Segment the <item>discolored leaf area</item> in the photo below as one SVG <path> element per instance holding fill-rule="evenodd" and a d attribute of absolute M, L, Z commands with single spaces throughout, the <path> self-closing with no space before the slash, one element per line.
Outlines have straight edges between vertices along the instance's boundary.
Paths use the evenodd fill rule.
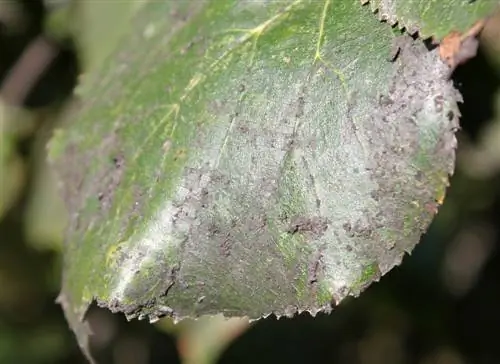
<path fill-rule="evenodd" d="M 479 20 L 490 15 L 500 3 L 498 0 L 428 0 L 424 1 L 418 0 L 361 0 L 361 4 L 368 4 L 372 10 L 377 13 L 379 19 L 386 21 L 392 25 L 398 24 L 400 28 L 404 28 L 411 34 L 418 32 L 421 37 L 426 38 L 433 37 L 436 41 L 441 41 L 445 36 L 454 31 L 465 32 L 469 29 Z"/>
<path fill-rule="evenodd" d="M 350 0 L 269 2 L 216 1 L 150 2 L 134 17 L 133 30 L 99 71 L 86 76 L 80 92 L 83 100 L 80 109 L 54 136 L 49 146 L 49 157 L 58 174 L 70 217 L 66 240 L 63 285 L 59 300 L 83 348 L 86 344 L 85 312 L 93 300 L 115 312 L 123 312 L 129 319 L 171 315 L 177 319 L 219 313 L 256 319 L 269 314 L 292 315 L 299 311 L 328 311 L 348 295 L 356 295 L 400 262 L 405 252 L 410 252 L 436 213 L 454 167 L 455 131 L 458 126 L 458 94 L 448 77 L 449 68 L 440 60 L 437 49 L 429 51 L 420 40 L 398 35 L 373 15 L 370 9 Z M 396 59 L 390 60 L 395 44 L 400 48 Z"/>

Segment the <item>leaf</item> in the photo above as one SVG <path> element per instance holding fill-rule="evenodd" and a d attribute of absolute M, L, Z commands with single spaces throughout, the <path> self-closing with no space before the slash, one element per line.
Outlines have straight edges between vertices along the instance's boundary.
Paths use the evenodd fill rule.
<path fill-rule="evenodd" d="M 292 315 L 298 311 L 328 311 L 348 295 L 356 295 L 400 262 L 405 252 L 410 252 L 430 223 L 442 199 L 454 166 L 455 132 L 458 126 L 457 92 L 448 77 L 449 68 L 439 59 L 438 50 L 428 51 L 421 41 L 396 36 L 391 28 L 377 20 L 368 9 L 351 0 L 267 2 L 265 1 L 150 2 L 134 17 L 133 32 L 98 73 L 88 75 L 81 89 L 83 102 L 80 112 L 55 134 L 50 144 L 50 159 L 57 170 L 70 215 L 65 252 L 63 286 L 59 300 L 83 348 L 87 342 L 84 314 L 93 300 L 115 312 L 124 312 L 129 319 L 171 315 L 178 319 L 203 315 L 247 316 L 255 320 L 270 313 Z M 395 44 L 400 49 L 394 62 L 388 60 Z"/>
<path fill-rule="evenodd" d="M 249 324 L 248 319 L 242 318 L 230 318 L 228 319 L 221 316 L 217 316 L 207 317 L 188 324 L 181 333 L 177 340 L 179 352 L 182 362 L 186 364 L 204 364 L 217 363 L 217 360 L 229 345 L 228 344 L 235 340 L 240 334 L 248 328 Z"/>
<path fill-rule="evenodd" d="M 24 232 L 27 241 L 31 247 L 37 250 L 52 250 L 60 253 L 62 246 L 63 234 L 67 218 L 67 214 L 63 202 L 58 194 L 56 179 L 54 172 L 50 167 L 45 159 L 45 148 L 48 135 L 46 129 L 39 129 L 33 146 L 34 150 L 33 154 L 32 181 L 30 190 L 26 199 L 24 217 L 25 221 Z M 45 119 L 57 117 L 56 113 L 48 113 L 40 117 Z"/>
<path fill-rule="evenodd" d="M 69 36 L 77 40 L 81 61 L 85 71 L 91 71 L 104 61 L 119 41 L 132 17 L 137 10 L 146 2 L 142 0 L 132 1 L 102 1 L 70 0 L 63 3 L 53 3 L 45 24 L 46 31 L 55 37 L 62 38 Z"/>
<path fill-rule="evenodd" d="M 392 25 L 398 24 L 401 28 L 405 28 L 411 34 L 418 32 L 422 38 L 427 38 L 432 37 L 436 40 L 439 41 L 454 30 L 463 33 L 472 27 L 477 21 L 490 15 L 500 3 L 498 0 L 429 0 L 425 1 L 417 0 L 361 0 L 361 4 L 369 4 L 372 11 L 377 12 L 379 19 L 386 21 Z"/>
<path fill-rule="evenodd" d="M 26 167 L 23 159 L 16 150 L 16 145 L 17 141 L 20 137 L 24 137 L 32 132 L 34 119 L 32 114 L 8 105 L 0 100 L 0 221 L 12 206 L 13 206 L 20 196 L 26 181 Z"/>

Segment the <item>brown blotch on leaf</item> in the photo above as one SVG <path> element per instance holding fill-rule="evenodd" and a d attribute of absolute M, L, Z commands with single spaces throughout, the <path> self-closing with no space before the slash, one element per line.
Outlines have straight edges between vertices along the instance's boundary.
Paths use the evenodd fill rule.
<path fill-rule="evenodd" d="M 485 19 L 482 19 L 466 32 L 462 34 L 456 31 L 453 31 L 443 38 L 440 44 L 439 49 L 440 58 L 453 70 L 458 66 L 464 63 L 475 56 L 478 50 L 479 42 L 476 38 L 484 27 L 485 23 Z"/>

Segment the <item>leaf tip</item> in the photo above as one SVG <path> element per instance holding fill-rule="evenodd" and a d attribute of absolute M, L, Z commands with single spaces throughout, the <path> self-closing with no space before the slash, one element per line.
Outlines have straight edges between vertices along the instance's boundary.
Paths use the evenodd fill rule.
<path fill-rule="evenodd" d="M 85 357 L 90 364 L 97 364 L 94 359 L 91 353 L 89 339 L 93 333 L 85 317 L 87 310 L 90 305 L 86 305 L 82 315 L 74 310 L 67 296 L 64 292 L 61 292 L 56 299 L 55 302 L 61 306 L 66 319 L 76 338 L 77 342 Z"/>

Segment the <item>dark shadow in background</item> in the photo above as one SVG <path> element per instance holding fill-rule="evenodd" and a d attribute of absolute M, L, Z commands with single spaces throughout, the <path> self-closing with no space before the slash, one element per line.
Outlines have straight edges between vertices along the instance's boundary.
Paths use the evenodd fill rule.
<path fill-rule="evenodd" d="M 30 109 L 39 108 L 63 103 L 71 94 L 77 82 L 77 77 L 80 72 L 80 67 L 75 45 L 71 38 L 67 37 L 63 39 L 53 39 L 43 34 L 44 39 L 55 48 L 55 57 L 50 64 L 46 67 L 34 86 L 23 100 L 19 100 L 19 104 Z M 0 22 L 0 85 L 3 85 L 10 72 L 21 58 L 23 53 L 44 31 L 44 25 L 47 15 L 47 11 L 42 0 L 17 0 L 19 15 L 22 21 L 18 29 L 14 26 L 8 26 Z"/>
<path fill-rule="evenodd" d="M 464 65 L 458 67 L 453 76 L 455 87 L 463 94 L 464 103 L 460 105 L 460 109 L 462 116 L 460 124 L 463 130 L 473 141 L 476 141 L 479 131 L 484 128 L 485 124 L 492 120 L 495 114 L 495 94 L 499 91 L 500 80 L 497 72 L 489 62 L 481 47 L 476 57 L 470 60 Z"/>
<path fill-rule="evenodd" d="M 119 314 L 115 315 L 111 314 L 107 309 L 100 308 L 94 303 L 90 308 L 86 315 L 93 330 L 97 335 L 99 324 L 105 324 L 104 330 L 108 330 L 113 327 L 114 334 L 111 335 L 110 341 L 100 345 L 97 344 L 97 337 L 91 337 L 91 350 L 93 356 L 99 364 L 113 363 L 116 356 L 115 349 L 122 352 L 121 356 L 126 355 L 126 363 L 144 363 L 146 358 L 148 363 L 159 363 L 180 364 L 180 360 L 176 345 L 177 345 L 175 338 L 156 329 L 146 320 L 138 321 L 140 320 L 127 321 L 124 315 Z"/>

